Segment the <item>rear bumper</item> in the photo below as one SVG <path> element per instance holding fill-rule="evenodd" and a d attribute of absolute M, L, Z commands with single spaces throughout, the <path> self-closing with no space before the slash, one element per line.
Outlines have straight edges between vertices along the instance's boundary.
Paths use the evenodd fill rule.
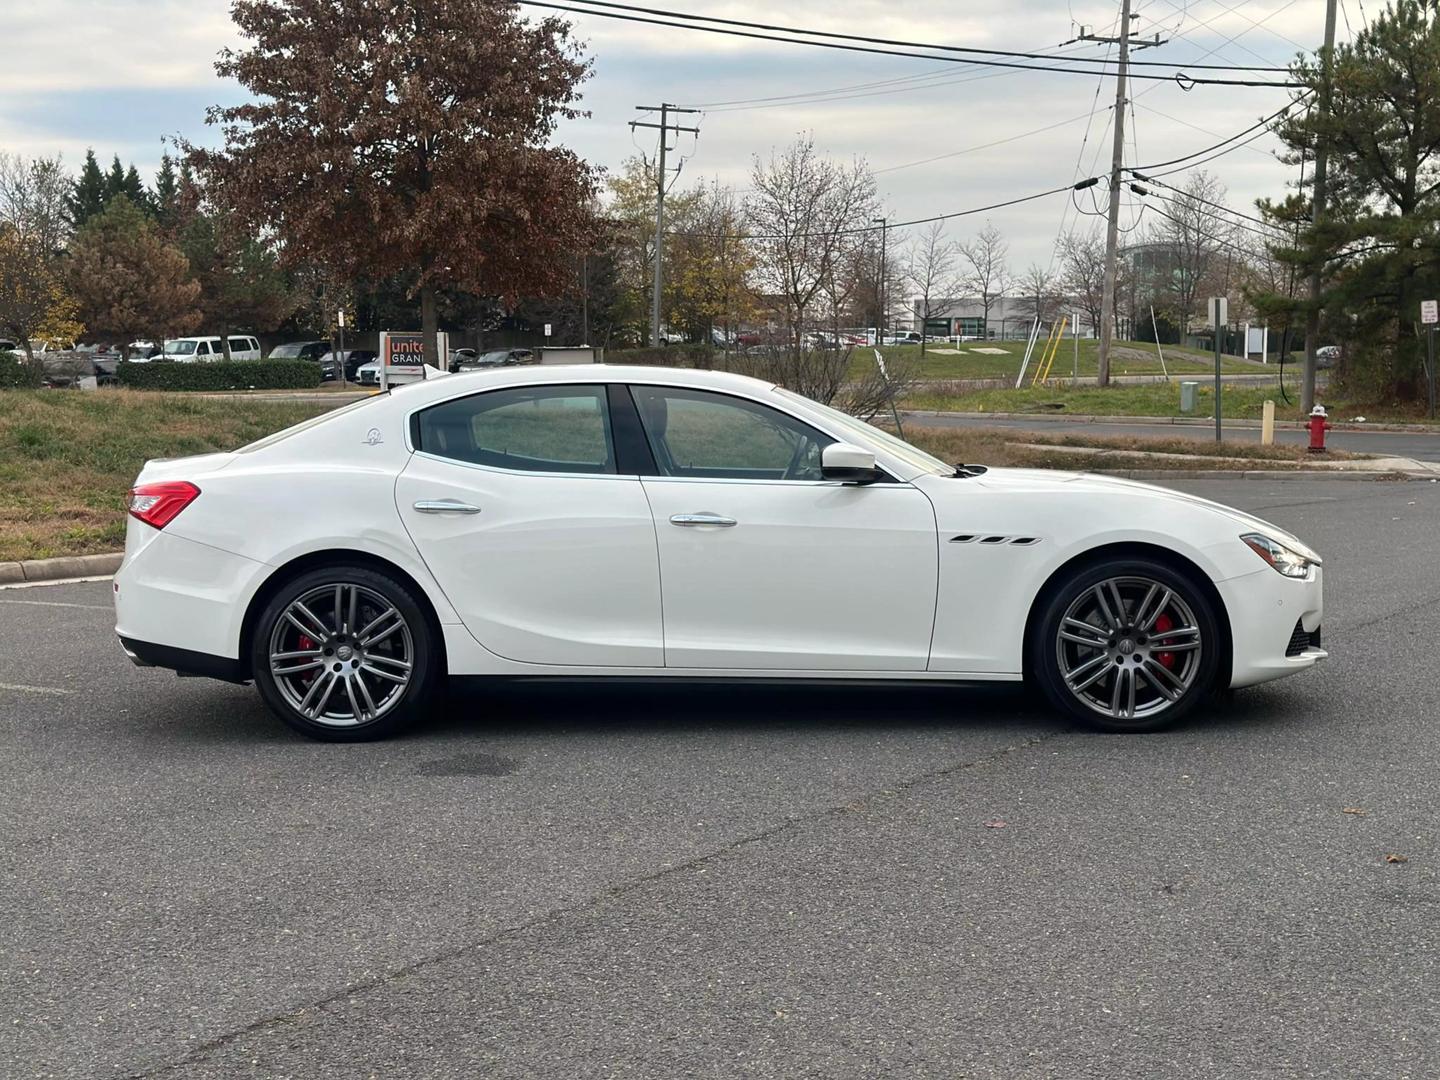
<path fill-rule="evenodd" d="M 210 678 L 237 683 L 249 682 L 249 678 L 240 661 L 227 658 L 119 636 L 118 640 L 124 653 L 136 666 L 166 668 L 183 675 Z"/>

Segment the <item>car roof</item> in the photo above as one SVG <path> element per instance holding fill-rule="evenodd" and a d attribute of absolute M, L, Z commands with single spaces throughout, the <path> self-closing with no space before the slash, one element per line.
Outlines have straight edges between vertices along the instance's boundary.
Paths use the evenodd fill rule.
<path fill-rule="evenodd" d="M 437 400 L 458 394 L 494 388 L 555 383 L 650 383 L 753 395 L 773 390 L 774 383 L 732 373 L 700 369 L 637 365 L 577 364 L 573 365 L 533 365 L 463 372 L 405 385 L 403 395 L 407 408 L 421 401 Z"/>

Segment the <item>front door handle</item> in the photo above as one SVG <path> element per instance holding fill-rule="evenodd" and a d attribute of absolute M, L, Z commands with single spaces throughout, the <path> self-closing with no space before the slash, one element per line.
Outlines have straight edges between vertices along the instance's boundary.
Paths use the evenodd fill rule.
<path fill-rule="evenodd" d="M 736 519 L 712 513 L 698 513 L 680 514 L 672 515 L 669 520 L 673 525 L 682 526 L 705 526 L 732 527 L 737 524 Z"/>
<path fill-rule="evenodd" d="M 439 514 L 450 513 L 466 515 L 478 514 L 482 511 L 479 507 L 451 499 L 425 500 L 416 501 L 413 505 L 415 510 L 421 513 L 432 514 Z"/>

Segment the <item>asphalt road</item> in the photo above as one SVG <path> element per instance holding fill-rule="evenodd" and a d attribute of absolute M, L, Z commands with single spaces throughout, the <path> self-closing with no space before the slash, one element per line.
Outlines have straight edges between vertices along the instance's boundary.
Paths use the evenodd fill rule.
<path fill-rule="evenodd" d="M 1436 622 L 1440 484 L 1198 481 L 1184 487 L 1252 509 L 1303 534 L 1327 556 L 1327 665 L 1285 682 L 1240 693 L 1185 729 L 1153 737 L 1102 737 L 1069 729 L 1013 693 L 950 690 L 576 689 L 460 695 L 425 731 L 384 745 L 328 746 L 301 741 L 268 717 L 250 690 L 131 668 L 111 640 L 107 582 L 0 591 L 0 1073 L 7 1077 L 586 1077 L 1311 1078 L 1398 1080 L 1437 1076 L 1440 752 Z"/>
<path fill-rule="evenodd" d="M 1047 434 L 1086 434 L 1094 436 L 1149 436 L 1214 442 L 1213 420 L 1202 424 L 1154 424 L 1115 422 L 1094 423 L 1047 419 L 1011 419 L 903 414 L 907 422 L 922 426 L 972 428 L 1003 428 Z M 1440 461 L 1440 433 L 1333 430 L 1327 434 L 1327 444 L 1338 450 L 1385 456 L 1396 456 L 1428 461 Z M 1259 443 L 1260 429 L 1225 426 L 1222 419 L 1222 435 L 1228 441 Z M 1277 428 L 1275 435 L 1277 442 L 1308 445 L 1308 432 L 1301 429 Z"/>

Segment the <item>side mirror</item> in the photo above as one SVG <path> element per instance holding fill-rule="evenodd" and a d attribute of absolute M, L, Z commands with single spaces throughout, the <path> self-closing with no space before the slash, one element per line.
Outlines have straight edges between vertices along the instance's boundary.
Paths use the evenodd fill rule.
<path fill-rule="evenodd" d="M 881 476 L 872 451 L 849 444 L 837 442 L 828 445 L 822 449 L 821 468 L 823 479 L 856 484 L 867 484 L 875 481 Z"/>

